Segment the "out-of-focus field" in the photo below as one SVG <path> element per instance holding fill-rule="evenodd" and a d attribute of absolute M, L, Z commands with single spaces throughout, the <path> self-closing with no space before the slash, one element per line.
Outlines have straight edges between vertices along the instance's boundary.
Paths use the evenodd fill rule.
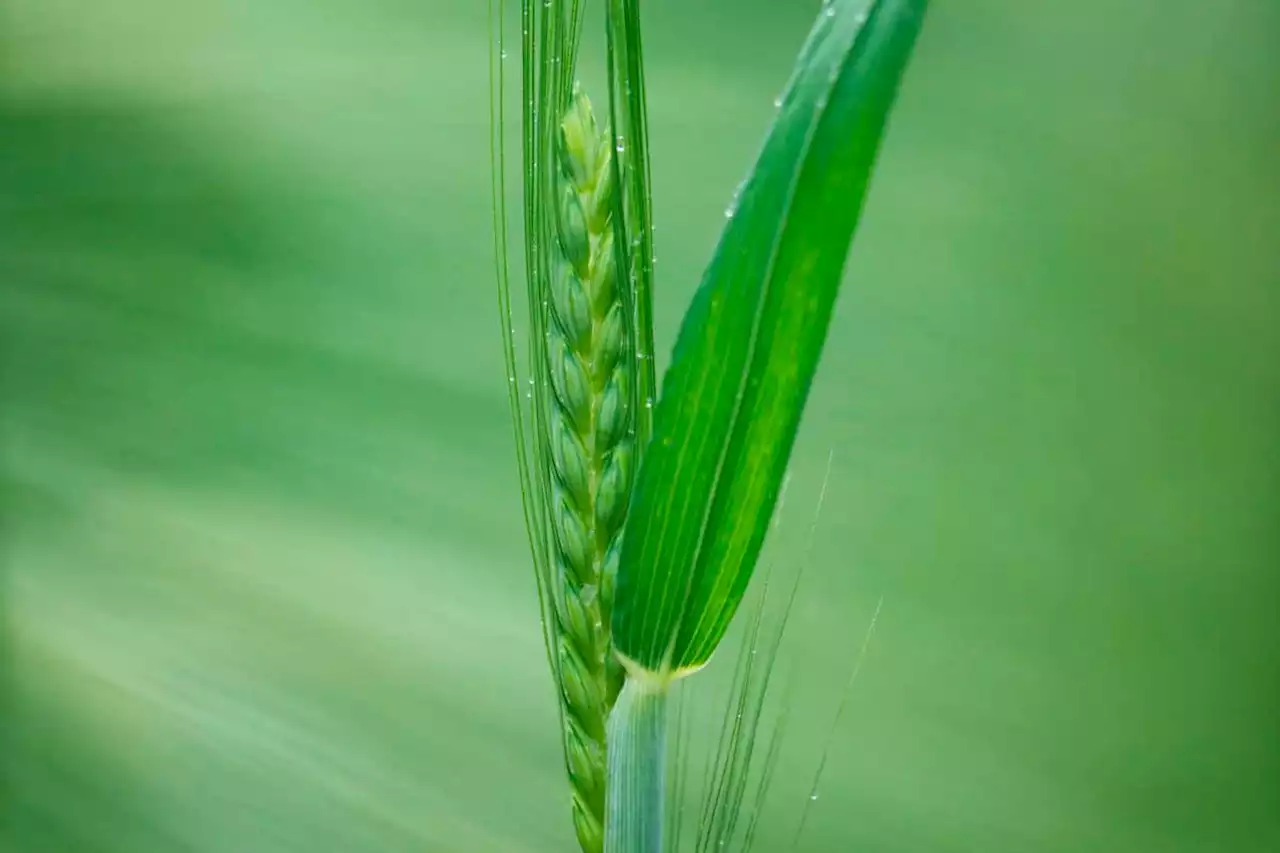
<path fill-rule="evenodd" d="M 0 0 L 0 835 L 5 853 L 392 853 L 538 853 L 573 849 L 550 690 L 519 515 L 492 286 L 484 3 L 455 0 Z M 878 630 L 835 738 L 800 851 L 1265 853 L 1280 848 L 1276 712 L 1280 438 L 1280 7 L 1254 0 L 1041 3 L 936 1 L 883 154 L 801 443 L 774 557 L 791 570 L 801 561 L 828 454 L 835 459 L 787 649 L 788 736 L 758 850 L 786 850 L 869 615 L 884 596 Z M 658 335 L 665 350 L 717 235 L 724 206 L 749 164 L 817 3 L 653 0 L 645 5 L 659 256 Z"/>

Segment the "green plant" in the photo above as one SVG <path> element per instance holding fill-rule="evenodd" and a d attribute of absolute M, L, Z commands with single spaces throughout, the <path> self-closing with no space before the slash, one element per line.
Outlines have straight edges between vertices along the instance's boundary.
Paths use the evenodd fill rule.
<path fill-rule="evenodd" d="M 578 838 L 585 853 L 657 853 L 672 833 L 666 820 L 668 696 L 673 683 L 707 665 L 743 600 L 768 529 L 815 371 L 888 114 L 922 22 L 927 0 L 880 0 L 871 4 L 829 0 L 818 15 L 752 173 L 734 203 L 719 245 L 682 324 L 652 421 L 652 250 L 646 114 L 638 0 L 609 0 L 606 7 L 611 145 L 600 145 L 573 82 L 583 11 L 580 0 L 522 2 L 522 116 L 525 261 L 531 338 L 531 405 L 521 404 L 506 253 L 501 121 L 502 73 L 495 75 L 495 206 L 500 307 L 525 508 L 551 665 L 559 684 Z M 631 464 L 639 465 L 634 490 L 629 492 Z"/>

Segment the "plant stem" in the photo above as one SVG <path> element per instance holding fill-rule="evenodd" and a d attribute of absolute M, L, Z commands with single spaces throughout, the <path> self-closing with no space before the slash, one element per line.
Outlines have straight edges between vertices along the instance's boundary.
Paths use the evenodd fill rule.
<path fill-rule="evenodd" d="M 661 853 L 663 848 L 666 730 L 669 687 L 667 683 L 629 677 L 609 717 L 607 739 L 609 745 L 607 794 L 604 853 Z"/>

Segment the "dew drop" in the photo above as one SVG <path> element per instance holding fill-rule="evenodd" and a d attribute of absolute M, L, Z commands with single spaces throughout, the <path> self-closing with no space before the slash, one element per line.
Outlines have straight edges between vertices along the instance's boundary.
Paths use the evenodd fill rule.
<path fill-rule="evenodd" d="M 732 219 L 737 210 L 742 192 L 745 186 L 745 182 L 739 184 L 735 189 L 729 206 L 725 210 L 725 219 Z"/>
<path fill-rule="evenodd" d="M 809 800 L 814 801 L 818 800 L 818 794 L 815 792 L 810 795 Z"/>

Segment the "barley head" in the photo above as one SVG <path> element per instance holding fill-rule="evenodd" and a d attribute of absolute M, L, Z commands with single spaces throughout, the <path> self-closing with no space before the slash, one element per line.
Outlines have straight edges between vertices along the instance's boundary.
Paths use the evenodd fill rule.
<path fill-rule="evenodd" d="M 609 629 L 622 528 L 631 491 L 634 462 L 634 356 L 625 296 L 617 281 L 613 208 L 614 177 L 611 135 L 598 129 L 588 99 L 576 90 L 560 128 L 552 185 L 555 240 L 549 290 L 546 354 L 552 399 L 549 411 L 546 457 L 552 470 L 551 523 L 553 538 L 556 667 L 560 685 L 567 767 L 571 780 L 575 826 L 584 853 L 598 853 L 602 848 L 606 774 L 605 721 L 622 683 L 622 672 L 612 652 Z"/>

